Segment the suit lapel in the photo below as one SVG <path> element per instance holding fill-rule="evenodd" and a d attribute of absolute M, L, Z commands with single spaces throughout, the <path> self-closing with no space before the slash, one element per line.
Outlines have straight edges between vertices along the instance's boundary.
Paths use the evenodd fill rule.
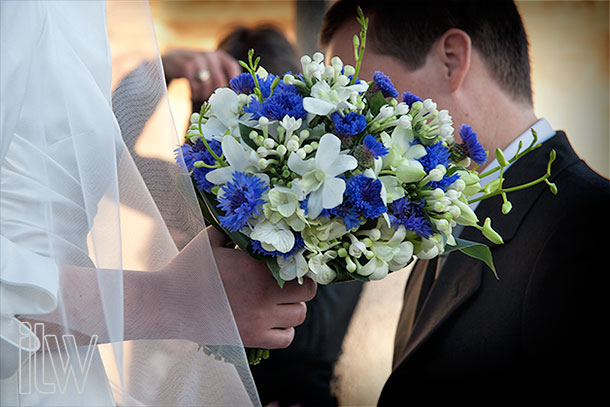
<path fill-rule="evenodd" d="M 477 291 L 481 284 L 482 272 L 490 272 L 482 262 L 459 253 L 451 253 L 439 276 L 432 287 L 428 298 L 414 321 L 414 310 L 418 295 L 417 288 L 421 287 L 423 272 L 413 275 L 414 281 L 407 289 L 397 332 L 394 355 L 394 370 L 402 363 L 468 299 Z M 552 148 L 557 151 L 557 161 L 553 164 L 551 182 L 564 169 L 579 159 L 571 148 L 564 133 L 560 132 L 541 147 L 525 156 L 515 163 L 505 175 L 505 184 L 510 187 L 528 182 L 539 177 L 545 173 L 549 154 Z M 500 213 L 502 202 L 500 197 L 489 199 L 482 202 L 476 212 L 481 222 L 487 217 L 492 217 L 494 229 L 502 235 L 505 243 L 512 239 L 523 219 L 540 194 L 549 187 L 543 182 L 535 187 L 510 194 L 509 198 L 513 204 L 513 210 L 506 217 Z M 478 231 L 473 228 L 466 228 L 462 235 L 464 239 L 484 243 L 491 247 L 495 246 L 484 239 Z M 427 261 L 418 266 L 425 270 Z"/>
<path fill-rule="evenodd" d="M 456 253 L 451 255 L 431 289 L 428 297 L 415 321 L 410 334 L 402 341 L 404 345 L 400 352 L 395 351 L 394 368 L 398 366 L 432 334 L 462 304 L 477 291 L 480 285 L 483 262 L 468 257 L 464 260 L 465 256 Z"/>

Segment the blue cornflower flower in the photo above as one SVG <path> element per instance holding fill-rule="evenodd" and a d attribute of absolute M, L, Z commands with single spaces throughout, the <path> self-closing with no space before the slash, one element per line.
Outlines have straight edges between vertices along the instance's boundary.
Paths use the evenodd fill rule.
<path fill-rule="evenodd" d="M 423 100 L 419 97 L 415 95 L 410 92 L 405 92 L 402 94 L 403 102 L 410 106 L 411 107 L 413 103 L 418 102 L 423 102 Z"/>
<path fill-rule="evenodd" d="M 487 153 L 483 147 L 480 143 L 477 138 L 477 133 L 474 132 L 471 126 L 464 124 L 461 125 L 459 132 L 461 137 L 463 141 L 463 146 L 465 147 L 466 153 L 470 158 L 478 164 L 481 165 L 485 163 L 487 159 Z"/>
<path fill-rule="evenodd" d="M 206 176 L 212 169 L 204 167 L 194 167 L 193 163 L 197 161 L 202 161 L 209 165 L 215 165 L 215 159 L 206 147 L 201 139 L 198 139 L 193 145 L 185 144 L 180 147 L 188 170 L 192 170 L 193 177 L 198 188 L 207 192 L 210 192 L 214 185 L 207 180 Z M 207 143 L 213 151 L 219 156 L 222 154 L 221 143 L 215 140 L 211 140 Z"/>
<path fill-rule="evenodd" d="M 374 159 L 385 156 L 389 153 L 389 149 L 388 149 L 380 142 L 375 139 L 375 137 L 369 134 L 364 138 L 362 146 L 365 153 L 369 156 Z"/>
<path fill-rule="evenodd" d="M 388 210 L 387 209 L 381 197 L 381 191 L 382 185 L 380 180 L 367 177 L 365 175 L 359 174 L 348 179 L 346 183 L 346 189 L 344 193 L 344 199 L 342 204 L 330 210 L 331 214 L 342 218 L 348 230 L 361 225 L 361 216 L 368 219 L 376 219 Z"/>
<path fill-rule="evenodd" d="M 330 115 L 331 120 L 333 121 L 334 127 L 334 133 L 339 136 L 352 136 L 361 133 L 366 128 L 367 122 L 365 116 L 361 114 L 355 112 L 351 112 L 344 115 L 338 112 L 335 112 Z"/>
<path fill-rule="evenodd" d="M 295 237 L 295 241 L 294 245 L 291 250 L 285 253 L 276 250 L 274 251 L 268 251 L 263 248 L 261 242 L 257 240 L 252 240 L 252 250 L 256 253 L 266 256 L 277 257 L 281 257 L 285 259 L 295 254 L 299 250 L 305 246 L 304 240 L 300 233 L 292 231 Z"/>
<path fill-rule="evenodd" d="M 267 98 L 262 104 L 259 114 L 273 120 L 282 120 L 287 115 L 299 119 L 303 119 L 307 116 L 307 112 L 303 106 L 303 97 L 298 92 L 294 92 L 289 88 L 280 87 L 278 86 L 271 97 Z"/>
<path fill-rule="evenodd" d="M 440 165 L 448 167 L 450 160 L 450 150 L 445 147 L 441 141 L 432 145 L 425 147 L 427 154 L 417 160 L 421 163 L 427 173 L 428 172 Z M 459 175 L 457 173 L 450 176 L 445 175 L 440 181 L 431 181 L 428 185 L 433 188 L 439 188 L 444 191 L 449 186 L 459 179 Z"/>
<path fill-rule="evenodd" d="M 287 115 L 297 118 L 304 118 L 308 115 L 303 106 L 303 99 L 298 90 L 294 85 L 287 85 L 280 81 L 274 90 L 273 94 L 269 97 L 271 91 L 270 87 L 275 75 L 269 74 L 265 80 L 259 81 L 261 88 L 261 92 L 264 100 L 261 103 L 257 98 L 253 98 L 244 108 L 244 113 L 252 113 L 252 119 L 257 120 L 262 116 L 266 117 L 272 120 L 281 120 Z"/>
<path fill-rule="evenodd" d="M 260 215 L 260 211 L 262 206 L 265 202 L 262 198 L 264 192 L 268 187 L 261 179 L 255 176 L 250 176 L 243 172 L 234 171 L 233 176 L 233 182 L 229 182 L 221 188 L 221 192 L 218 197 L 219 203 L 218 207 L 224 211 L 225 215 L 219 217 L 220 225 L 231 231 L 239 231 L 246 225 L 250 217 L 254 215 Z"/>
<path fill-rule="evenodd" d="M 231 79 L 229 83 L 231 88 L 235 93 L 240 94 L 246 94 L 248 95 L 253 93 L 255 85 L 254 81 L 250 73 L 243 73 Z"/>
<path fill-rule="evenodd" d="M 390 78 L 382 72 L 376 71 L 373 76 L 373 80 L 376 86 L 382 93 L 384 97 L 398 98 L 399 94 L 395 88 Z"/>
<path fill-rule="evenodd" d="M 422 157 L 417 159 L 423 166 L 425 171 L 428 172 L 435 168 L 439 165 L 448 166 L 450 161 L 450 151 L 444 146 L 442 142 L 439 142 L 425 147 L 426 155 Z"/>
<path fill-rule="evenodd" d="M 419 236 L 427 239 L 432 235 L 433 231 L 431 224 L 424 215 L 422 209 L 425 203 L 415 203 L 410 201 L 407 197 L 403 197 L 389 204 L 389 209 L 388 216 L 392 225 L 395 227 L 404 226 L 409 231 L 414 231 Z"/>

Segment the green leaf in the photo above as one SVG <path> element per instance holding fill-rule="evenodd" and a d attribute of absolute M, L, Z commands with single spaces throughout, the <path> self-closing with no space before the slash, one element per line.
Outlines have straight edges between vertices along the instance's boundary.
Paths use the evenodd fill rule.
<path fill-rule="evenodd" d="M 258 147 L 254 142 L 254 141 L 250 139 L 249 135 L 250 133 L 253 129 L 240 123 L 239 125 L 240 135 L 243 141 L 251 148 L 256 151 Z"/>
<path fill-rule="evenodd" d="M 278 283 L 278 284 L 282 289 L 286 281 L 280 277 L 280 268 L 275 257 L 267 257 L 266 260 L 267 265 L 270 270 L 271 270 L 272 274 Z"/>
<path fill-rule="evenodd" d="M 371 113 L 375 116 L 379 113 L 381 107 L 387 104 L 387 102 L 383 95 L 381 91 L 379 91 L 374 95 L 370 96 L 367 94 L 366 96 Z"/>
<path fill-rule="evenodd" d="M 456 238 L 456 245 L 454 246 L 446 245 L 445 250 L 446 253 L 449 253 L 453 251 L 458 250 L 467 255 L 476 259 L 483 261 L 492 271 L 497 280 L 499 279 L 494 265 L 491 251 L 487 245 L 462 239 Z"/>

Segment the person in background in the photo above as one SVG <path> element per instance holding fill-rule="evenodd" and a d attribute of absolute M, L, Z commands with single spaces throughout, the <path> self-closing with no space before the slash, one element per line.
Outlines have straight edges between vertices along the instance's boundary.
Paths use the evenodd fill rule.
<path fill-rule="evenodd" d="M 335 406 L 338 402 L 330 390 L 334 366 L 340 355 L 342 343 L 362 289 L 362 282 L 351 282 L 318 287 L 316 298 L 308 303 L 308 313 L 304 323 L 296 328 L 294 341 L 289 348 L 271 351 L 270 358 L 251 368 L 263 405 L 286 406 Z M 253 28 L 238 27 L 220 41 L 216 51 L 203 52 L 181 49 L 171 51 L 161 56 L 168 85 L 173 79 L 186 78 L 191 86 L 192 112 L 199 112 L 202 103 L 219 87 L 227 87 L 231 78 L 242 72 L 237 60 L 247 61 L 249 49 L 254 49 L 256 55 L 261 57 L 260 64 L 270 73 L 281 75 L 287 72 L 300 72 L 300 63 L 294 47 L 280 31 L 269 25 Z"/>

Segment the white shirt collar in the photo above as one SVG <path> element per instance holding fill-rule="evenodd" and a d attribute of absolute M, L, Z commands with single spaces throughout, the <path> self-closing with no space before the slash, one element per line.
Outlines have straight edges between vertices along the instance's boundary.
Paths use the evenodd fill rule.
<path fill-rule="evenodd" d="M 531 127 L 512 142 L 503 152 L 507 160 L 512 158 L 517 153 L 519 142 L 522 142 L 523 148 L 527 148 L 533 141 L 532 129 L 536 131 L 538 138 L 537 143 L 543 143 L 553 136 L 555 132 L 549 123 L 545 118 L 541 118 Z M 482 187 L 483 187 L 500 176 L 499 171 L 497 171 L 482 179 L 480 183 Z M 495 158 L 480 172 L 482 173 L 500 166 Z M 477 201 L 469 206 L 474 210 L 477 208 L 480 201 Z M 505 171 L 514 163 L 512 163 L 505 167 Z M 490 152 L 490 156 L 495 156 L 495 152 Z"/>

